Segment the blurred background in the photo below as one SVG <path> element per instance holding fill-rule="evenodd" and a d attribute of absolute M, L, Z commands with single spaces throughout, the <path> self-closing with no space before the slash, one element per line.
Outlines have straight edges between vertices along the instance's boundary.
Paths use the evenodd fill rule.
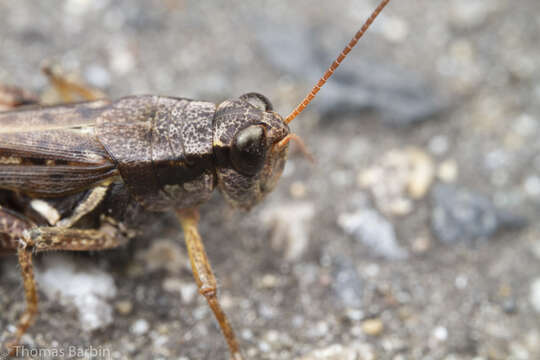
<path fill-rule="evenodd" d="M 218 194 L 202 208 L 201 232 L 220 284 L 220 296 L 249 359 L 540 359 L 540 156 L 540 2 L 494 0 L 392 1 L 310 107 L 292 123 L 292 130 L 302 137 L 317 160 L 312 166 L 294 146 L 281 183 L 262 205 L 247 214 L 230 210 Z M 114 98 L 136 94 L 159 94 L 219 102 L 254 90 L 266 95 L 285 117 L 310 89 L 378 3 L 372 0 L 296 1 L 153 1 L 67 0 L 63 1 L 0 1 L 0 82 L 42 93 L 49 85 L 39 70 L 44 61 L 52 62 Z M 113 359 L 228 359 L 227 349 L 204 299 L 196 293 L 178 224 L 168 215 L 148 219 L 139 238 L 125 249 L 93 254 L 44 254 L 37 261 L 41 314 L 24 342 L 39 347 L 91 346 L 108 348 Z M 0 259 L 0 342 L 6 340 L 23 306 L 23 293 L 15 258 Z"/>

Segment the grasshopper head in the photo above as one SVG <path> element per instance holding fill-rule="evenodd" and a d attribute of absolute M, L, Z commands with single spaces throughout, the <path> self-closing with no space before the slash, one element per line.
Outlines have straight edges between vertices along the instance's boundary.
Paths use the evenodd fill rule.
<path fill-rule="evenodd" d="M 254 93 L 248 93 L 237 99 L 224 101 L 218 106 L 214 120 L 213 151 L 216 157 L 217 164 L 216 168 L 218 187 L 228 202 L 234 207 L 248 209 L 260 202 L 275 186 L 283 170 L 287 156 L 288 144 L 280 142 L 289 135 L 290 131 L 288 126 L 280 115 L 272 111 L 272 106 L 268 99 L 262 95 Z"/>

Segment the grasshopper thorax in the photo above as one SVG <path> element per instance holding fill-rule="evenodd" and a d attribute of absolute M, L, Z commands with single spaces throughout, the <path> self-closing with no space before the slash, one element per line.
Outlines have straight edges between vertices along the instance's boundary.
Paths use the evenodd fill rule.
<path fill-rule="evenodd" d="M 213 124 L 213 151 L 216 161 L 217 184 L 222 194 L 233 207 L 248 209 L 260 202 L 275 186 L 283 170 L 287 156 L 288 144 L 279 144 L 290 132 L 289 128 L 280 115 L 272 111 L 272 106 L 268 99 L 262 95 L 255 93 L 248 93 L 237 99 L 224 101 L 217 108 Z"/>

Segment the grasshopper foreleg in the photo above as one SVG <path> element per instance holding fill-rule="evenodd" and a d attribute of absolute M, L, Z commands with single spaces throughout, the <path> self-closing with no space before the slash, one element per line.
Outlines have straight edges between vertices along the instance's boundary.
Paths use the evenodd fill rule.
<path fill-rule="evenodd" d="M 186 245 L 189 255 L 194 277 L 200 292 L 206 299 L 216 318 L 228 344 L 231 354 L 232 360 L 241 360 L 242 358 L 238 344 L 232 327 L 217 298 L 217 289 L 216 280 L 214 275 L 198 230 L 199 212 L 195 209 L 189 209 L 185 210 L 178 210 L 177 215 L 183 228 Z"/>

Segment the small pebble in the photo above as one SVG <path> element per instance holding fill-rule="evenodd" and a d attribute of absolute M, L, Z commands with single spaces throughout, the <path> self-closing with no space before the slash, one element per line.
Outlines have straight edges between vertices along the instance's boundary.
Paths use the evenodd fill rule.
<path fill-rule="evenodd" d="M 362 322 L 362 330 L 363 330 L 365 334 L 372 336 L 377 336 L 381 335 L 384 329 L 384 326 L 382 321 L 378 318 L 374 318 L 372 319 L 368 319 Z"/>
<path fill-rule="evenodd" d="M 479 26 L 484 23 L 487 16 L 493 9 L 495 1 L 471 0 L 452 0 L 450 10 L 452 24 L 459 28 L 469 28 Z"/>
<path fill-rule="evenodd" d="M 150 327 L 149 323 L 144 319 L 139 319 L 134 322 L 131 327 L 130 330 L 134 335 L 143 335 L 147 333 Z"/>
<path fill-rule="evenodd" d="M 369 263 L 371 264 L 367 264 L 362 270 L 363 276 L 368 277 L 374 278 L 379 275 L 379 274 L 381 270 L 380 266 L 376 263 Z"/>
<path fill-rule="evenodd" d="M 434 169 L 432 161 L 428 154 L 421 150 L 415 148 L 411 148 L 407 150 L 409 166 L 409 175 L 408 192 L 413 199 L 422 199 L 427 192 L 433 180 L 434 174 Z"/>
<path fill-rule="evenodd" d="M 265 274 L 259 281 L 259 286 L 262 288 L 272 288 L 276 287 L 279 283 L 279 278 L 276 276 L 272 274 Z"/>
<path fill-rule="evenodd" d="M 524 137 L 533 135 L 537 131 L 539 126 L 538 121 L 528 114 L 521 114 L 518 118 L 513 125 L 513 130 L 518 134 Z"/>
<path fill-rule="evenodd" d="M 164 279 L 162 283 L 162 287 L 165 291 L 173 293 L 179 292 L 182 285 L 183 284 L 181 280 L 177 278 L 172 277 L 168 277 Z"/>
<path fill-rule="evenodd" d="M 279 332 L 275 330 L 269 330 L 269 331 L 265 333 L 263 337 L 265 341 L 266 341 L 271 344 L 276 344 L 278 343 L 281 336 Z"/>
<path fill-rule="evenodd" d="M 384 37 L 388 40 L 395 43 L 399 43 L 405 40 L 407 36 L 409 31 L 408 26 L 405 20 L 401 18 L 394 16 L 388 16 L 385 20 L 381 22 L 382 32 Z"/>
<path fill-rule="evenodd" d="M 305 185 L 301 182 L 297 181 L 292 183 L 289 190 L 292 197 L 296 199 L 300 199 L 305 197 L 307 191 Z"/>
<path fill-rule="evenodd" d="M 530 290 L 529 299 L 531 304 L 536 312 L 540 313 L 540 278 L 536 278 L 531 284 L 530 286 Z"/>
<path fill-rule="evenodd" d="M 387 215 L 405 215 L 411 212 L 413 208 L 413 200 L 419 199 L 423 198 L 428 191 L 434 179 L 435 174 L 435 170 L 433 162 L 430 156 L 422 149 L 410 147 L 403 150 L 391 150 L 384 154 L 381 159 L 377 161 L 375 165 L 360 171 L 357 176 L 357 183 L 360 187 L 369 189 L 373 195 L 377 206 L 380 211 Z"/>
<path fill-rule="evenodd" d="M 456 181 L 458 173 L 458 166 L 456 161 L 452 159 L 444 160 L 438 167 L 437 172 L 437 177 L 442 181 L 447 183 L 451 183 Z"/>
<path fill-rule="evenodd" d="M 390 336 L 383 339 L 382 338 L 381 344 L 386 353 L 394 353 L 402 351 L 406 349 L 407 349 L 407 343 L 403 340 L 394 336 Z"/>
<path fill-rule="evenodd" d="M 455 284 L 456 288 L 462 290 L 466 288 L 468 284 L 468 280 L 467 276 L 463 275 L 458 275 L 455 279 Z"/>
<path fill-rule="evenodd" d="M 435 328 L 432 333 L 433 337 L 438 341 L 443 342 L 447 340 L 448 336 L 448 331 L 445 327 L 441 326 L 439 326 Z"/>
<path fill-rule="evenodd" d="M 371 345 L 362 343 L 356 343 L 348 345 L 333 344 L 324 348 L 317 349 L 302 357 L 296 358 L 296 360 L 375 360 L 376 358 L 374 351 Z"/>
<path fill-rule="evenodd" d="M 524 182 L 523 185 L 524 190 L 528 197 L 539 197 L 540 195 L 540 177 L 533 175 L 527 177 Z"/>
<path fill-rule="evenodd" d="M 124 75 L 132 71 L 136 64 L 135 58 L 133 56 L 131 52 L 125 44 L 119 42 L 110 48 L 109 60 L 111 68 L 119 75 Z"/>
<path fill-rule="evenodd" d="M 429 151 L 434 155 L 439 156 L 445 155 L 449 149 L 449 141 L 447 137 L 443 135 L 438 135 L 430 139 L 428 146 Z"/>
<path fill-rule="evenodd" d="M 109 86 L 111 82 L 111 78 L 109 72 L 103 67 L 95 64 L 88 67 L 85 72 L 85 77 L 91 85 L 100 88 L 105 88 Z"/>
<path fill-rule="evenodd" d="M 133 309 L 133 305 L 131 301 L 127 300 L 124 300 L 116 302 L 115 307 L 115 308 L 119 313 L 123 315 L 127 315 L 131 313 Z"/>
<path fill-rule="evenodd" d="M 484 158 L 484 166 L 489 170 L 494 170 L 498 169 L 505 168 L 512 162 L 511 155 L 503 149 L 497 149 L 487 153 Z"/>
<path fill-rule="evenodd" d="M 508 314 L 515 314 L 517 311 L 518 310 L 516 300 L 512 297 L 510 298 L 504 299 L 501 305 L 504 312 Z"/>
<path fill-rule="evenodd" d="M 389 202 L 388 208 L 391 214 L 401 216 L 406 215 L 412 212 L 413 208 L 413 202 L 410 200 L 406 198 L 400 197 L 400 198 L 393 199 L 395 200 Z"/>
<path fill-rule="evenodd" d="M 259 350 L 264 353 L 266 353 L 270 351 L 271 349 L 271 345 L 264 341 L 260 341 L 262 342 L 259 342 Z"/>
<path fill-rule="evenodd" d="M 306 335 L 311 338 L 321 338 L 327 335 L 329 330 L 329 326 L 326 322 L 322 321 L 320 321 L 315 324 L 315 326 L 310 326 L 307 330 L 307 331 Z"/>
<path fill-rule="evenodd" d="M 253 334 L 252 330 L 248 329 L 243 329 L 241 332 L 241 336 L 244 340 L 249 341 L 253 339 L 254 338 L 254 334 Z"/>
<path fill-rule="evenodd" d="M 346 314 L 347 319 L 348 319 L 352 322 L 360 321 L 364 316 L 364 312 L 360 310 L 349 308 L 351 309 L 347 309 Z"/>
<path fill-rule="evenodd" d="M 431 245 L 431 240 L 426 236 L 421 236 L 414 239 L 412 245 L 412 251 L 418 254 L 424 253 L 430 249 Z"/>
<path fill-rule="evenodd" d="M 190 303 L 194 300 L 198 293 L 198 288 L 196 284 L 191 282 L 187 283 L 183 283 L 180 288 L 180 291 L 182 299 L 185 303 Z"/>
<path fill-rule="evenodd" d="M 92 1 L 88 0 L 69 0 L 64 3 L 64 10 L 67 16 L 81 16 L 88 12 L 91 7 L 92 3 Z"/>

